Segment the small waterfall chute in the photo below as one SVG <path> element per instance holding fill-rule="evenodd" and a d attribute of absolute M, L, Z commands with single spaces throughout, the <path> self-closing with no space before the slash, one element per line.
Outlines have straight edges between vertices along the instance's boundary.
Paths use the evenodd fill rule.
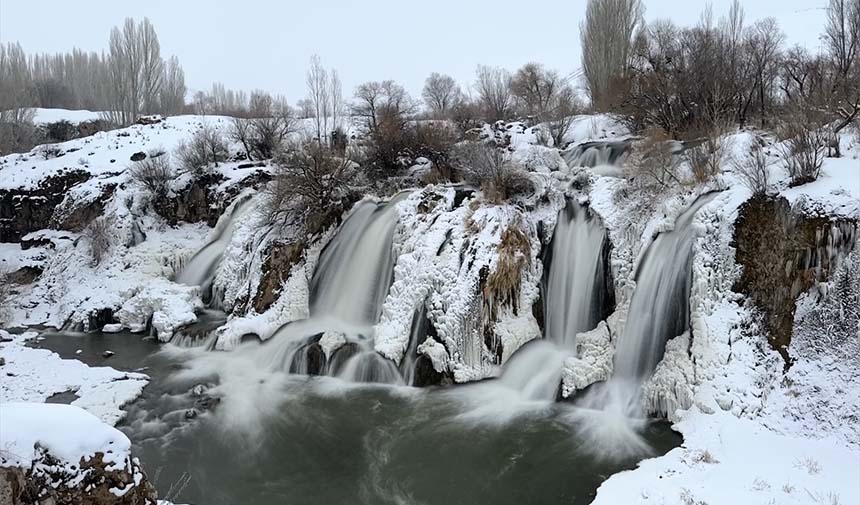
<path fill-rule="evenodd" d="M 607 264 L 603 252 L 606 245 L 606 231 L 598 219 L 590 215 L 588 208 L 568 199 L 567 205 L 559 213 L 550 248 L 549 267 L 544 281 L 545 337 L 563 347 L 574 348 L 576 334 L 592 330 L 605 317 L 604 306 L 607 298 L 612 297 L 613 286 L 605 286 Z"/>
<path fill-rule="evenodd" d="M 183 284 L 200 286 L 205 299 L 210 297 L 212 284 L 225 250 L 229 244 L 236 224 L 239 218 L 250 208 L 251 196 L 245 196 L 234 203 L 229 213 L 221 218 L 216 226 L 217 231 L 215 237 L 194 255 L 185 265 L 176 276 L 176 282 Z"/>
<path fill-rule="evenodd" d="M 399 384 L 403 382 L 396 364 L 373 350 L 373 326 L 378 320 L 392 281 L 395 258 L 393 250 L 393 236 L 399 217 L 396 205 L 407 193 L 401 193 L 388 202 L 380 203 L 368 201 L 360 202 L 343 223 L 336 234 L 322 251 L 310 284 L 310 317 L 306 320 L 289 323 L 278 330 L 271 339 L 276 347 L 271 362 L 277 368 L 295 373 L 309 373 L 319 368 L 320 372 L 359 382 L 380 382 Z M 317 367 L 319 359 L 307 338 L 328 331 L 335 331 L 345 336 L 347 342 L 332 353 L 328 361 Z"/>
<path fill-rule="evenodd" d="M 616 166 L 622 157 L 628 150 L 631 144 L 632 140 L 628 139 L 627 140 L 607 141 L 589 141 L 574 145 L 563 151 L 561 155 L 569 167 L 581 167 L 592 168 L 602 166 Z"/>
<path fill-rule="evenodd" d="M 678 336 L 688 329 L 690 322 L 690 296 L 692 276 L 693 245 L 699 234 L 693 223 L 697 212 L 717 195 L 713 193 L 701 196 L 677 218 L 673 230 L 659 234 L 645 251 L 636 273 L 636 287 L 628 310 L 626 326 L 616 345 L 613 374 L 608 382 L 592 389 L 582 403 L 589 407 L 617 413 L 626 417 L 642 417 L 641 392 L 643 383 L 650 378 L 662 356 L 668 339 Z"/>

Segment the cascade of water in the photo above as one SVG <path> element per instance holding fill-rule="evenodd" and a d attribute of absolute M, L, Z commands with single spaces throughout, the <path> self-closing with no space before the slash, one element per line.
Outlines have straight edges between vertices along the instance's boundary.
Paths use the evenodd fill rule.
<path fill-rule="evenodd" d="M 639 265 L 636 275 L 636 287 L 628 312 L 625 328 L 616 346 L 613 376 L 607 384 L 597 390 L 585 403 L 589 406 L 610 410 L 628 417 L 637 417 L 642 415 L 640 395 L 642 385 L 651 375 L 661 359 L 667 340 L 683 333 L 688 328 L 690 321 L 689 301 L 691 286 L 691 273 L 694 242 L 699 235 L 698 230 L 692 224 L 698 210 L 713 199 L 717 194 L 708 194 L 700 197 L 676 219 L 674 230 L 659 234 L 647 249 Z"/>
<path fill-rule="evenodd" d="M 551 401 L 555 400 L 561 380 L 562 371 L 564 360 L 573 354 L 573 350 L 558 346 L 548 341 L 535 341 L 527 344 L 516 352 L 505 366 L 504 370 L 500 378 L 501 383 L 511 389 L 518 391 L 526 399 L 538 401 Z"/>
<path fill-rule="evenodd" d="M 603 253 L 605 237 L 605 230 L 599 220 L 590 216 L 588 209 L 569 199 L 565 208 L 560 211 L 550 250 L 549 267 L 544 283 L 545 301 L 545 337 L 563 347 L 574 348 L 576 333 L 592 330 L 603 317 L 602 310 L 605 299 L 613 286 L 604 286 L 605 260 Z"/>
<path fill-rule="evenodd" d="M 591 168 L 603 165 L 616 165 L 621 156 L 626 153 L 630 145 L 629 139 L 622 141 L 594 141 L 584 142 L 571 147 L 562 152 L 562 156 L 566 163 L 571 167 L 584 167 Z"/>
<path fill-rule="evenodd" d="M 224 251 L 229 244 L 237 221 L 250 207 L 251 198 L 248 197 L 234 204 L 230 214 L 221 218 L 216 226 L 217 236 L 193 256 L 176 276 L 176 282 L 184 284 L 201 286 L 204 297 L 209 297 L 212 284 Z"/>
<path fill-rule="evenodd" d="M 407 385 L 411 385 L 414 383 L 415 371 L 415 364 L 418 356 L 417 351 L 418 346 L 426 340 L 430 323 L 426 314 L 426 306 L 422 305 L 421 309 L 414 314 L 411 327 L 409 343 L 403 357 L 400 367 L 402 377 Z"/>
<path fill-rule="evenodd" d="M 336 235 L 322 252 L 311 282 L 310 305 L 311 316 L 324 315 L 357 325 L 373 325 L 378 318 L 393 275 L 394 257 L 392 249 L 393 234 L 398 218 L 396 199 L 386 204 L 378 204 L 371 202 L 362 202 L 345 221 Z"/>
<path fill-rule="evenodd" d="M 398 220 L 396 205 L 406 194 L 402 193 L 386 203 L 361 202 L 344 222 L 336 234 L 322 252 L 310 284 L 310 319 L 286 324 L 276 332 L 272 339 L 278 342 L 272 356 L 276 367 L 296 373 L 329 373 L 358 382 L 403 383 L 396 365 L 373 350 L 373 326 L 377 321 L 392 281 L 395 258 L 392 247 L 394 231 Z M 348 355 L 337 352 L 331 356 L 331 363 L 316 364 L 320 359 L 308 336 L 320 334 L 327 331 L 342 333 L 348 340 L 347 345 L 358 349 Z"/>

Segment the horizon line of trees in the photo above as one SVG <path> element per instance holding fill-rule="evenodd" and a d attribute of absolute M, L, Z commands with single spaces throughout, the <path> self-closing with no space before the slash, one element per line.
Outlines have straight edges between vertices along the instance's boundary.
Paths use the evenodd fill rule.
<path fill-rule="evenodd" d="M 555 145 L 561 145 L 574 114 L 589 110 L 622 114 L 635 132 L 655 128 L 676 139 L 699 137 L 729 125 L 771 127 L 783 116 L 794 115 L 817 125 L 835 122 L 837 131 L 854 120 L 860 112 L 860 0 L 829 0 L 820 53 L 814 54 L 799 46 L 785 48 L 785 37 L 774 19 L 769 17 L 748 24 L 739 0 L 733 1 L 727 15 L 715 20 L 711 7 L 706 7 L 696 25 L 683 28 L 664 18 L 645 23 L 643 0 L 589 0 L 580 30 L 582 46 L 582 85 L 591 103 L 583 104 L 572 78 L 532 61 L 515 71 L 478 64 L 473 84 L 463 87 L 451 76 L 434 72 L 427 77 L 420 98 L 411 96 L 403 86 L 392 80 L 372 81 L 357 85 L 351 101 L 345 100 L 338 71 L 324 68 L 318 56 L 312 56 L 306 76 L 307 94 L 291 107 L 285 97 L 262 91 L 236 91 L 216 82 L 209 91 L 198 91 L 187 101 L 183 70 L 176 57 L 162 58 L 156 30 L 147 18 L 138 22 L 130 18 L 111 30 L 108 51 L 26 55 L 19 43 L 0 44 L 0 124 L 26 123 L 31 117 L 30 107 L 84 108 L 103 111 L 104 119 L 120 127 L 132 123 L 142 114 L 219 114 L 248 119 L 265 115 L 314 119 L 316 141 L 326 142 L 343 133 L 345 116 L 362 118 L 370 134 L 392 131 L 392 123 L 419 118 L 451 120 L 463 131 L 486 122 L 520 119 L 546 124 Z"/>

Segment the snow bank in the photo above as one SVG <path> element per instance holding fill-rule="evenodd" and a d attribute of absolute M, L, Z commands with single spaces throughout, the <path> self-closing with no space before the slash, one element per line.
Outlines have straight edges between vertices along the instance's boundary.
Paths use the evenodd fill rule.
<path fill-rule="evenodd" d="M 71 403 L 75 406 L 85 409 L 103 422 L 114 425 L 124 416 L 121 407 L 138 397 L 148 382 L 146 374 L 121 372 L 108 367 L 90 367 L 79 361 L 61 359 L 59 355 L 48 350 L 25 347 L 26 341 L 37 336 L 32 332 L 14 336 L 0 329 L 0 337 L 12 341 L 0 343 L 0 354 L 6 362 L 0 369 L 4 375 L 0 383 L 0 404 L 12 402 L 43 402 L 53 394 L 73 391 L 78 398 Z"/>
<path fill-rule="evenodd" d="M 45 449 L 62 463 L 77 465 L 83 459 L 89 459 L 99 452 L 103 454 L 103 461 L 108 464 L 108 469 L 114 469 L 130 456 L 131 442 L 122 432 L 104 423 L 97 417 L 83 409 L 73 405 L 3 402 L 0 406 L 0 440 L 2 440 L 2 463 L 16 466 L 27 467 L 38 457 L 37 446 Z"/>
<path fill-rule="evenodd" d="M 643 461 L 635 471 L 622 472 L 611 477 L 600 486 L 593 505 L 640 504 L 766 504 L 770 503 L 806 505 L 812 503 L 851 504 L 860 502 L 860 489 L 857 485 L 857 477 L 860 473 L 860 459 L 857 448 L 847 448 L 832 440 L 814 440 L 776 434 L 754 421 L 738 418 L 729 413 L 703 414 L 695 408 L 682 414 L 682 420 L 673 427 L 684 435 L 684 444 L 662 457 Z"/>

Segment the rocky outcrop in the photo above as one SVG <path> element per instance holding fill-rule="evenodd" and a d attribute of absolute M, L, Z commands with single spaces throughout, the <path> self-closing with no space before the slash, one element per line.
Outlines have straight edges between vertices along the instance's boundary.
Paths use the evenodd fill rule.
<path fill-rule="evenodd" d="M 155 211 L 171 225 L 175 225 L 181 222 L 205 222 L 210 226 L 214 226 L 223 212 L 230 203 L 227 198 L 217 196 L 211 187 L 223 181 L 222 176 L 214 174 L 207 174 L 191 180 L 186 187 L 176 191 L 172 194 L 158 198 L 154 205 Z"/>
<path fill-rule="evenodd" d="M 34 461 L 29 469 L 14 467 L 0 467 L 0 505 L 38 505 L 71 504 L 94 505 L 156 505 L 156 491 L 143 472 L 136 458 L 128 458 L 123 467 L 106 464 L 103 460 L 104 454 L 97 453 L 89 459 L 82 458 L 78 466 L 67 466 L 43 449 L 39 457 Z"/>
<path fill-rule="evenodd" d="M 253 308 L 259 313 L 265 312 L 277 299 L 280 293 L 280 288 L 289 276 L 291 269 L 302 259 L 306 245 L 302 242 L 289 243 L 277 242 L 270 245 L 265 253 L 265 260 L 261 268 L 261 276 L 256 295 L 253 300 Z"/>
<path fill-rule="evenodd" d="M 791 364 L 787 348 L 791 339 L 797 297 L 819 282 L 826 281 L 844 256 L 855 246 L 857 231 L 857 221 L 843 218 L 812 217 L 793 212 L 788 201 L 783 198 L 757 197 L 746 202 L 740 207 L 732 245 L 736 250 L 736 262 L 744 268 L 734 289 L 749 296 L 762 313 L 770 344 L 781 354 L 787 365 Z"/>
<path fill-rule="evenodd" d="M 47 177 L 34 189 L 6 189 L 0 190 L 0 242 L 17 242 L 25 235 L 31 232 L 49 227 L 56 207 L 64 200 L 67 191 L 74 186 L 90 179 L 91 174 L 83 170 L 77 169 L 66 169 L 54 175 Z"/>

